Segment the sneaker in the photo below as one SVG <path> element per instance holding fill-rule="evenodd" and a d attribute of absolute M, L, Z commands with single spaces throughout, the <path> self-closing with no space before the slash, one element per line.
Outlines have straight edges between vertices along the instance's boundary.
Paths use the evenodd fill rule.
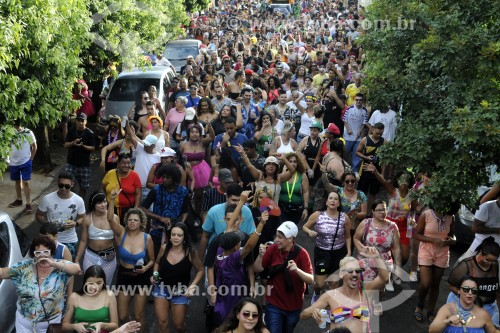
<path fill-rule="evenodd" d="M 319 295 L 316 295 L 314 292 L 313 295 L 311 299 L 311 305 L 312 305 L 319 299 Z"/>
<path fill-rule="evenodd" d="M 389 282 L 385 285 L 385 290 L 389 292 L 394 292 L 394 287 L 391 281 Z"/>
<path fill-rule="evenodd" d="M 411 271 L 410 273 L 409 280 L 412 282 L 418 282 L 418 278 L 417 273 L 416 271 Z"/>
<path fill-rule="evenodd" d="M 24 212 L 25 210 L 25 213 L 30 214 L 32 213 L 32 208 L 30 204 L 26 204 L 25 208 Z"/>
<path fill-rule="evenodd" d="M 8 207 L 11 208 L 19 207 L 23 205 L 23 201 L 21 200 L 17 200 L 16 198 L 16 200 L 9 204 Z"/>

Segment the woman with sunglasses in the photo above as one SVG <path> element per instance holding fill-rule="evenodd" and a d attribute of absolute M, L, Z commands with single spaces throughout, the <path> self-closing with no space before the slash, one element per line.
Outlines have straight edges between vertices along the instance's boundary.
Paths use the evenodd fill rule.
<path fill-rule="evenodd" d="M 104 271 L 107 277 L 105 282 L 107 286 L 111 286 L 116 266 L 116 253 L 114 245 L 114 234 L 107 219 L 107 206 L 106 195 L 102 192 L 94 192 L 90 197 L 88 206 L 90 211 L 85 217 L 82 224 L 82 229 L 78 248 L 75 260 L 78 264 L 83 256 L 83 270 L 86 271 L 90 266 L 99 265 Z"/>
<path fill-rule="evenodd" d="M 496 243 L 494 237 L 491 236 L 484 239 L 483 241 L 476 249 L 477 254 L 460 262 L 455 266 L 448 279 L 448 286 L 451 291 L 448 296 L 446 303 L 453 303 L 459 300 L 458 294 L 460 287 L 460 278 L 465 275 L 470 275 L 475 278 L 478 285 L 479 291 L 478 296 L 483 308 L 489 313 L 492 318 L 493 323 L 497 326 L 499 325 L 499 310 L 496 301 L 499 291 L 499 269 L 498 260 L 500 253 L 500 245 Z"/>
<path fill-rule="evenodd" d="M 384 261 L 390 276 L 395 267 L 397 270 L 401 269 L 401 257 L 400 238 L 399 231 L 395 223 L 387 219 L 387 206 L 384 200 L 376 199 L 371 207 L 373 218 L 363 220 L 356 229 L 354 236 L 354 244 L 359 253 L 358 258 L 366 271 L 364 275 L 367 281 L 372 281 L 378 274 L 379 267 L 375 266 L 373 261 L 363 257 L 361 254 L 365 251 L 366 247 L 375 247 L 379 251 L 380 255 Z"/>
<path fill-rule="evenodd" d="M 269 333 L 269 330 L 265 328 L 263 320 L 263 312 L 262 307 L 255 299 L 247 297 L 238 302 L 233 308 L 233 309 L 220 328 L 219 328 L 214 332 L 219 333 Z"/>
<path fill-rule="evenodd" d="M 119 140 L 122 140 L 125 136 L 125 132 L 121 126 L 121 119 L 117 116 L 111 116 L 107 127 L 102 137 L 101 142 L 102 147 L 105 147 Z M 116 168 L 117 164 L 117 159 L 119 151 L 116 147 L 114 150 L 106 149 L 104 152 L 104 154 L 101 152 L 102 157 L 100 166 L 106 171 Z"/>
<path fill-rule="evenodd" d="M 450 209 L 447 213 L 438 212 L 431 207 L 420 215 L 413 237 L 419 241 L 418 261 L 420 270 L 420 275 L 418 291 L 418 301 L 414 316 L 417 321 L 422 321 L 423 317 L 422 313 L 427 295 L 429 294 L 429 298 L 427 310 L 427 315 L 429 322 L 433 322 L 435 315 L 435 307 L 437 299 L 439 295 L 439 287 L 441 279 L 445 270 L 449 265 L 449 261 L 450 255 L 449 246 L 456 243 L 454 236 L 454 215 L 458 212 L 459 204 L 452 204 Z"/>
<path fill-rule="evenodd" d="M 458 291 L 459 299 L 455 302 L 446 304 L 441 307 L 429 328 L 429 333 L 461 333 L 465 332 L 472 333 L 491 333 L 498 332 L 493 323 L 488 312 L 475 304 L 479 291 L 478 284 L 475 278 L 465 275 L 460 280 Z"/>
<path fill-rule="evenodd" d="M 140 91 L 135 102 L 135 103 L 129 111 L 128 114 L 128 119 L 131 120 L 138 122 L 141 117 L 149 115 L 148 114 L 146 104 L 150 99 L 148 92 L 144 91 Z"/>
<path fill-rule="evenodd" d="M 12 279 L 18 296 L 15 325 L 17 333 L 45 333 L 49 323 L 60 323 L 65 305 L 68 279 L 72 276 L 81 273 L 80 266 L 69 261 L 52 259 L 56 252 L 56 244 L 51 238 L 45 235 L 39 235 L 32 241 L 29 251 L 30 259 L 26 259 L 15 264 L 11 267 L 0 268 L 0 279 Z"/>

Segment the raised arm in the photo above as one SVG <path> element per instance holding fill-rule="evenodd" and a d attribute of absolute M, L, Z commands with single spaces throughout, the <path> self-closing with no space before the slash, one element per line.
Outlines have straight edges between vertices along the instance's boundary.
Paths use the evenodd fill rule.
<path fill-rule="evenodd" d="M 111 191 L 110 197 L 110 201 L 108 202 L 107 219 L 115 235 L 121 239 L 122 235 L 123 234 L 125 229 L 124 227 L 120 225 L 118 217 L 114 212 L 114 206 L 115 200 L 118 196 L 122 189 L 118 190 L 115 190 Z"/>
<path fill-rule="evenodd" d="M 285 165 L 287 169 L 287 171 L 283 172 L 282 173 L 278 175 L 278 180 L 280 183 L 288 181 L 292 177 L 296 170 L 295 169 L 291 163 L 288 160 L 284 154 L 283 153 L 280 157 L 280 159 Z"/>
<path fill-rule="evenodd" d="M 372 172 L 376 178 L 385 188 L 390 195 L 393 195 L 395 192 L 395 188 L 392 184 L 392 183 L 386 180 L 385 179 L 378 171 L 376 167 L 371 163 L 365 163 L 363 166 L 363 170 L 370 172 Z"/>
<path fill-rule="evenodd" d="M 259 170 L 253 165 L 244 151 L 243 147 L 240 145 L 236 145 L 238 146 L 234 146 L 235 150 L 239 153 L 245 165 L 247 166 L 248 170 L 252 176 L 256 181 L 260 179 L 263 172 Z"/>

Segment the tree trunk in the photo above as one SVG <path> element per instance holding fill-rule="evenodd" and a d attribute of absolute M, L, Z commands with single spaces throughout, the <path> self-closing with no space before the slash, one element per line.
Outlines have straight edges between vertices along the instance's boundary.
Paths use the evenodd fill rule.
<path fill-rule="evenodd" d="M 41 172 L 47 174 L 51 172 L 53 168 L 50 153 L 50 143 L 48 135 L 48 129 L 46 125 L 40 125 L 33 130 L 37 141 L 37 152 L 34 159 L 33 167 L 33 171 Z"/>

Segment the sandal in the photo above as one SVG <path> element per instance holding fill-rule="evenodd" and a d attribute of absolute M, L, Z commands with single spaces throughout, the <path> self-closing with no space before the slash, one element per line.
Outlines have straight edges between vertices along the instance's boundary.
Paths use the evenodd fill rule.
<path fill-rule="evenodd" d="M 436 315 L 435 311 L 428 311 L 427 316 L 427 318 L 430 324 L 431 323 L 434 321 Z"/>
<path fill-rule="evenodd" d="M 414 317 L 418 322 L 422 322 L 423 318 L 423 313 L 421 309 L 419 308 L 417 308 L 414 313 Z"/>

